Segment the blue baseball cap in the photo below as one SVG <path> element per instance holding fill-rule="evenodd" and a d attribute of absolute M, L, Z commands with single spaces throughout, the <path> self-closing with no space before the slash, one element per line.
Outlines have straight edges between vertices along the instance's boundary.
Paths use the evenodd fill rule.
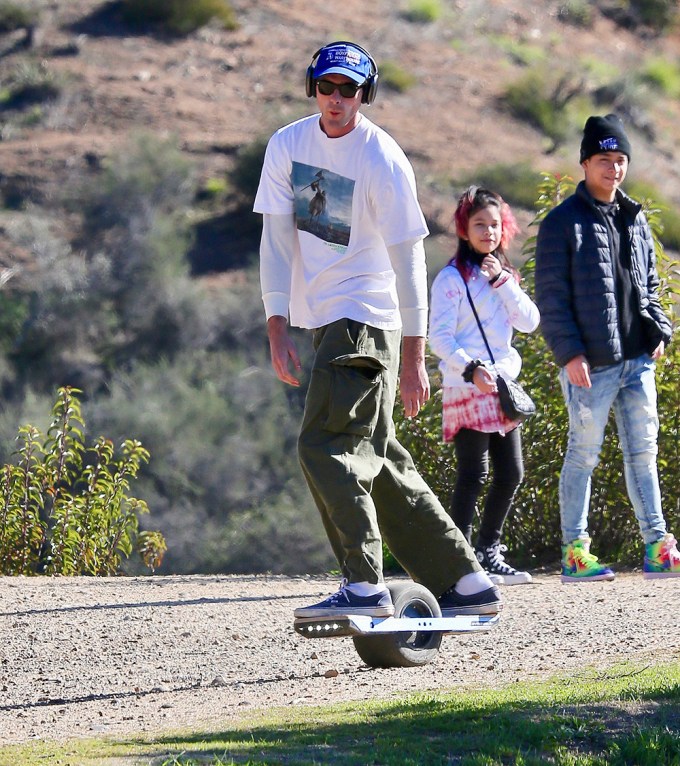
<path fill-rule="evenodd" d="M 371 60 L 363 50 L 348 43 L 329 44 L 321 50 L 313 67 L 313 78 L 317 79 L 327 74 L 338 74 L 347 76 L 358 84 L 362 84 L 374 73 Z"/>

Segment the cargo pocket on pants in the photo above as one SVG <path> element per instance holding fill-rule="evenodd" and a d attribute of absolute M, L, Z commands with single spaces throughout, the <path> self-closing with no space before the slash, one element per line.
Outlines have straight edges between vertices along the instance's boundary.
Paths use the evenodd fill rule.
<path fill-rule="evenodd" d="M 371 436 L 377 424 L 382 397 L 384 364 L 376 358 L 360 354 L 348 354 L 333 359 L 330 366 L 331 375 L 329 413 L 323 428 L 332 432 L 352 434 L 363 436 Z"/>

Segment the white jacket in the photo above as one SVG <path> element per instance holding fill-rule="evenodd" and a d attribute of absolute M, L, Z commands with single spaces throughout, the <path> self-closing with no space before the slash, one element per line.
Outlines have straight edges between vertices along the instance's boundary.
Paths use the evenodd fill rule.
<path fill-rule="evenodd" d="M 463 381 L 462 374 L 468 363 L 476 359 L 482 360 L 487 368 L 491 369 L 491 360 L 478 325 L 469 303 L 463 278 L 455 266 L 447 265 L 437 276 L 432 284 L 429 332 L 429 343 L 432 350 L 441 360 L 439 367 L 443 377 L 443 386 L 464 389 L 474 385 Z M 491 286 L 478 267 L 474 267 L 468 285 L 473 301 L 495 359 L 495 371 L 506 378 L 514 379 L 520 374 L 522 359 L 511 343 L 514 329 L 530 333 L 538 326 L 540 317 L 538 308 L 512 276 L 498 287 Z"/>

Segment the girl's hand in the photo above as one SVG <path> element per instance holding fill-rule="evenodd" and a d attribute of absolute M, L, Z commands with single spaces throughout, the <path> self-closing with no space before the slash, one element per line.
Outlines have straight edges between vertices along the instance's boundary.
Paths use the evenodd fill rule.
<path fill-rule="evenodd" d="M 482 393 L 493 393 L 497 391 L 497 387 L 494 375 L 490 371 L 485 368 L 480 366 L 475 369 L 473 376 L 473 382 Z"/>
<path fill-rule="evenodd" d="M 480 267 L 481 271 L 489 280 L 499 275 L 502 270 L 502 266 L 500 260 L 492 254 L 486 254 L 482 260 Z"/>

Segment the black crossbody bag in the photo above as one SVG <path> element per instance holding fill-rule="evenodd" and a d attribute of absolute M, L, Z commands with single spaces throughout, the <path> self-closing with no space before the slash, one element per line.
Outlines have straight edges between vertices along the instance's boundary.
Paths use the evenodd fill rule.
<path fill-rule="evenodd" d="M 510 420 L 524 421 L 536 412 L 536 407 L 531 397 L 518 382 L 506 379 L 496 373 L 496 382 L 502 411 Z M 495 360 L 471 296 L 467 283 L 465 284 L 468 300 L 486 346 L 491 362 L 495 366 Z"/>

